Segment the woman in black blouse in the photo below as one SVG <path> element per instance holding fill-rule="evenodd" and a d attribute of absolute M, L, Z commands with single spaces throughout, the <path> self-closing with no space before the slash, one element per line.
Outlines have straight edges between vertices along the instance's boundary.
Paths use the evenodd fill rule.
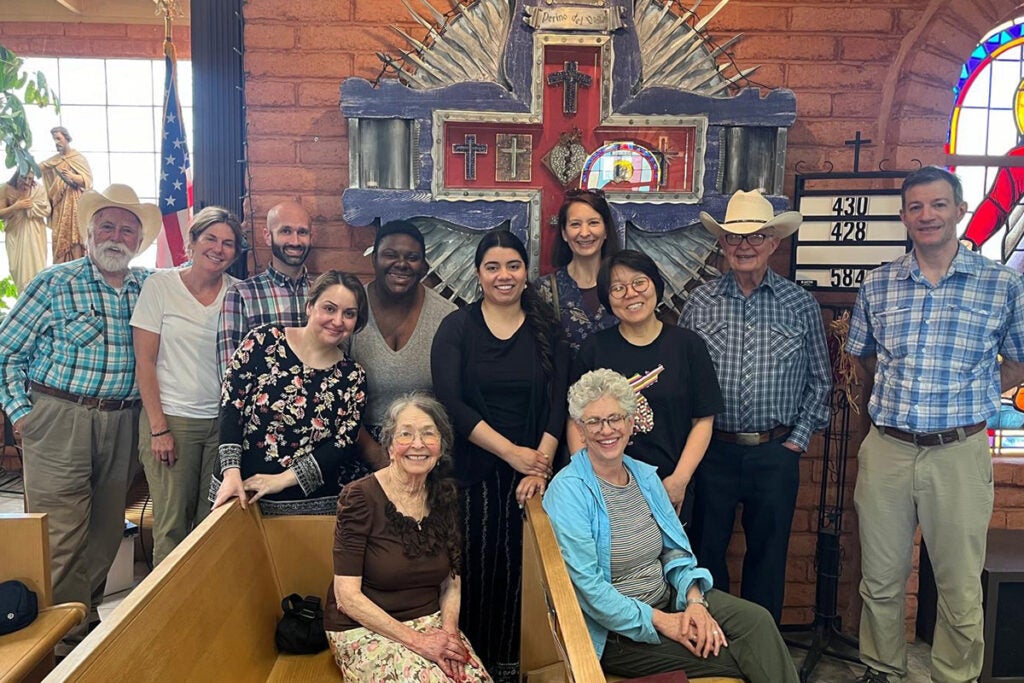
<path fill-rule="evenodd" d="M 431 359 L 434 393 L 445 406 L 455 427 L 454 471 L 459 482 L 463 516 L 463 595 L 461 624 L 495 681 L 518 681 L 522 518 L 518 503 L 545 490 L 566 418 L 565 395 L 567 387 L 568 348 L 551 308 L 527 284 L 528 255 L 522 242 L 510 232 L 501 229 L 484 235 L 474 257 L 483 298 L 445 317 L 434 339 Z"/>
<path fill-rule="evenodd" d="M 365 291 L 356 276 L 333 269 L 320 276 L 311 287 L 306 306 L 308 321 L 304 327 L 287 327 L 271 324 L 255 328 L 246 336 L 229 363 L 222 386 L 219 455 L 222 480 L 215 476 L 210 490 L 215 509 L 235 496 L 245 505 L 259 500 L 263 514 L 334 514 L 340 486 L 366 475 L 370 471 L 357 456 L 354 447 L 366 401 L 364 370 L 338 347 L 342 342 L 365 325 L 368 316 Z"/>

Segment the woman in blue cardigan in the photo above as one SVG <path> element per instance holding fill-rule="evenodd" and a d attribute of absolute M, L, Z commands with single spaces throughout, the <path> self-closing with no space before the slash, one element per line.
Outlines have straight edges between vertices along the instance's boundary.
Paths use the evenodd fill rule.
<path fill-rule="evenodd" d="M 683 669 L 690 676 L 739 676 L 754 683 L 796 683 L 799 679 L 787 649 L 768 611 L 755 604 L 713 589 L 709 571 L 700 568 L 655 467 L 623 455 L 634 427 L 636 396 L 627 379 L 612 370 L 600 369 L 585 373 L 569 391 L 569 414 L 585 445 L 551 482 L 542 504 L 549 515 L 597 653 L 606 672 L 626 676 L 639 676 Z"/>

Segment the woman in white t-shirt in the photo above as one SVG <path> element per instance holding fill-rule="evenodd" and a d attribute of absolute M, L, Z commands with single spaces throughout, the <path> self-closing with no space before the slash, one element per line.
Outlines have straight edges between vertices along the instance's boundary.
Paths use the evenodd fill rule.
<path fill-rule="evenodd" d="M 236 279 L 225 273 L 242 249 L 243 237 L 240 221 L 225 208 L 206 207 L 195 215 L 188 233 L 191 263 L 181 268 L 157 271 L 145 282 L 132 317 L 137 380 L 144 406 L 139 423 L 140 438 L 139 451 L 153 501 L 154 565 L 164 559 L 211 510 L 206 496 L 216 464 L 219 443 L 218 416 L 221 380 L 215 345 L 219 315 L 226 290 Z"/>

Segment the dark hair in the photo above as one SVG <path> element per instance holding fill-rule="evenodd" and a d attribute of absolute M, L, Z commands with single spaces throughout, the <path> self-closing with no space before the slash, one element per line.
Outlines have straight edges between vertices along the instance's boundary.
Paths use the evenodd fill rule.
<path fill-rule="evenodd" d="M 958 176 L 941 167 L 935 166 L 925 166 L 912 172 L 904 179 L 901 189 L 901 207 L 905 208 L 907 191 L 913 187 L 938 181 L 943 181 L 949 184 L 953 191 L 954 204 L 959 205 L 964 201 L 962 184 Z"/>
<path fill-rule="evenodd" d="M 422 411 L 432 420 L 441 438 L 439 459 L 434 468 L 427 474 L 426 481 L 427 504 L 431 515 L 437 515 L 442 522 L 434 527 L 443 533 L 443 542 L 450 560 L 452 575 L 461 574 L 461 523 L 457 486 L 451 476 L 453 467 L 451 454 L 454 446 L 454 432 L 444 407 L 436 398 L 424 392 L 413 392 L 396 398 L 387 408 L 382 423 L 380 446 L 387 453 L 392 445 L 399 415 L 408 408 L 413 407 Z"/>
<path fill-rule="evenodd" d="M 416 241 L 420 246 L 421 250 L 425 256 L 425 243 L 424 238 L 417 226 L 410 222 L 405 220 L 394 220 L 384 224 L 377 230 L 373 246 L 373 257 L 376 261 L 379 246 L 382 240 L 386 237 L 392 235 L 405 235 L 410 237 Z"/>
<path fill-rule="evenodd" d="M 544 301 L 534 288 L 527 284 L 523 291 L 520 304 L 526 316 L 526 321 L 536 341 L 541 365 L 549 377 L 553 370 L 554 349 L 562 329 L 560 322 L 556 317 L 550 304 Z M 516 250 L 527 268 L 529 264 L 527 251 L 523 243 L 515 234 L 504 228 L 499 228 L 490 231 L 484 235 L 477 247 L 474 260 L 475 268 L 479 271 L 486 252 L 493 248 L 508 248 Z"/>
<path fill-rule="evenodd" d="M 17 188 L 17 184 L 23 176 L 17 168 L 14 173 L 7 182 L 6 184 L 12 187 Z M 27 175 L 31 174 L 34 178 L 34 173 L 30 170 L 25 174 Z"/>
<path fill-rule="evenodd" d="M 235 243 L 235 256 L 232 262 L 240 256 L 245 247 L 245 237 L 239 219 L 231 212 L 224 208 L 216 206 L 207 206 L 194 215 L 188 232 L 189 238 L 189 251 L 204 232 L 214 225 L 220 223 L 224 223 L 231 229 Z"/>
<path fill-rule="evenodd" d="M 51 137 L 58 132 L 62 134 L 66 141 L 69 143 L 73 140 L 69 132 L 66 127 L 60 126 L 56 126 L 50 130 Z"/>
<path fill-rule="evenodd" d="M 325 272 L 316 279 L 312 285 L 307 296 L 306 307 L 311 308 L 325 291 L 332 286 L 340 285 L 352 292 L 355 297 L 357 306 L 357 316 L 356 325 L 353 334 L 360 332 L 365 326 L 368 320 L 368 306 L 366 292 L 360 280 L 355 275 L 342 271 L 333 269 Z"/>
<path fill-rule="evenodd" d="M 571 262 L 573 253 L 562 235 L 567 224 L 569 207 L 574 203 L 581 203 L 589 206 L 600 215 L 604 223 L 606 236 L 601 248 L 601 257 L 605 258 L 617 252 L 620 248 L 618 234 L 610 208 L 603 192 L 591 190 L 575 190 L 568 192 L 557 214 L 558 228 L 556 249 L 553 255 L 552 263 L 557 268 L 564 266 Z"/>
<path fill-rule="evenodd" d="M 647 254 L 631 249 L 624 249 L 605 259 L 599 271 L 597 279 L 597 292 L 599 300 L 608 311 L 612 311 L 609 296 L 609 290 L 611 282 L 611 271 L 617 266 L 622 266 L 642 273 L 650 278 L 656 288 L 657 302 L 661 301 L 665 288 L 665 282 L 656 264 Z"/>

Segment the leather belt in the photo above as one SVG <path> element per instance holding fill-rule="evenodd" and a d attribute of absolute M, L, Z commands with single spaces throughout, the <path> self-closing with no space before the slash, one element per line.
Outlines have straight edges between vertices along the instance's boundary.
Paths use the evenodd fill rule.
<path fill-rule="evenodd" d="M 36 382 L 30 382 L 30 390 L 89 408 L 94 408 L 101 411 L 117 411 L 136 407 L 142 404 L 140 399 L 105 399 L 82 396 L 50 387 Z"/>
<path fill-rule="evenodd" d="M 747 446 L 753 446 L 763 444 L 789 435 L 793 428 L 785 425 L 780 425 L 770 430 L 763 432 L 730 432 L 713 429 L 713 438 L 724 442 Z"/>
<path fill-rule="evenodd" d="M 877 427 L 881 432 L 887 436 L 921 447 L 930 447 L 944 445 L 958 442 L 981 431 L 986 428 L 986 422 L 980 422 L 976 424 L 938 432 L 922 433 L 913 433 L 890 427 Z"/>

